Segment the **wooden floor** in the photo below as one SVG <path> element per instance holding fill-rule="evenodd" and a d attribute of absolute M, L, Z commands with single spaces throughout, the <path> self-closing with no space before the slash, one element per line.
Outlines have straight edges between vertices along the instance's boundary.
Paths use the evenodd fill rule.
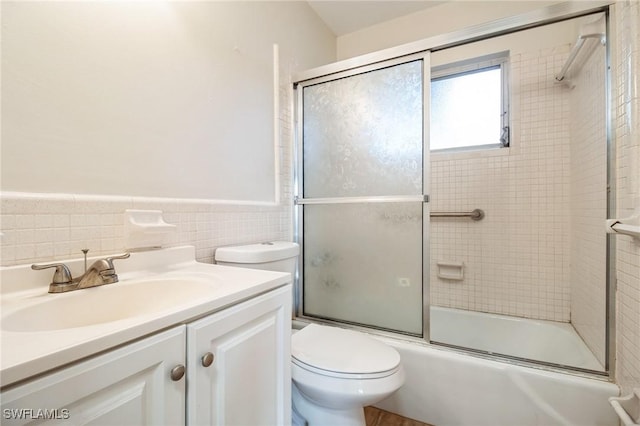
<path fill-rule="evenodd" d="M 403 417 L 374 407 L 365 407 L 365 418 L 367 426 L 432 426 L 432 425 Z"/>

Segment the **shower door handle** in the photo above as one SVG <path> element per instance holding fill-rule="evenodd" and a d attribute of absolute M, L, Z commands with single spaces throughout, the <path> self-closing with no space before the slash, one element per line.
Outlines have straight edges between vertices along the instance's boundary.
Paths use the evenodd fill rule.
<path fill-rule="evenodd" d="M 388 196 L 351 197 L 337 197 L 315 198 L 308 198 L 294 197 L 294 204 L 298 205 L 311 204 L 348 204 L 371 203 L 389 203 L 412 202 L 416 202 L 429 203 L 429 195 L 424 195 L 410 195 Z"/>

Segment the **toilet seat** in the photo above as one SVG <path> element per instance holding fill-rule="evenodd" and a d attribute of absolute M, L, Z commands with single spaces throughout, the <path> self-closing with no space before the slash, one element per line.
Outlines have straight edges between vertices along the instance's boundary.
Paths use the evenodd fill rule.
<path fill-rule="evenodd" d="M 325 376 L 345 379 L 358 380 L 374 379 L 386 377 L 396 373 L 400 369 L 400 365 L 390 370 L 381 372 L 364 374 L 336 372 L 312 366 L 292 357 L 292 363 L 297 366 L 307 371 L 317 374 Z"/>
<path fill-rule="evenodd" d="M 292 362 L 305 370 L 321 375 L 346 379 L 374 379 L 388 376 L 397 372 L 400 367 L 400 357 L 397 351 L 382 343 L 362 333 L 338 328 L 310 324 L 292 336 Z"/>

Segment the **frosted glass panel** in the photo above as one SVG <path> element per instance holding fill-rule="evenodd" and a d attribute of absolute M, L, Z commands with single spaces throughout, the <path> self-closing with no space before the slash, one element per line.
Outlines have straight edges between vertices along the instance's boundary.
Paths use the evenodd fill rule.
<path fill-rule="evenodd" d="M 430 128 L 431 132 L 430 145 L 432 150 L 496 144 L 500 143 L 501 129 L 501 113 L 502 91 L 501 68 L 497 68 L 468 74 L 457 75 L 432 81 L 431 88 L 431 95 L 432 103 Z"/>
<path fill-rule="evenodd" d="M 422 333 L 422 203 L 371 203 L 373 204 L 304 205 L 304 300 L 303 307 L 305 315 L 361 324 L 418 335 Z"/>
<path fill-rule="evenodd" d="M 303 146 L 304 176 L 304 197 L 326 197 L 400 195 L 414 195 L 422 193 L 422 130 L 423 120 L 422 61 L 416 61 L 311 86 L 304 88 Z"/>

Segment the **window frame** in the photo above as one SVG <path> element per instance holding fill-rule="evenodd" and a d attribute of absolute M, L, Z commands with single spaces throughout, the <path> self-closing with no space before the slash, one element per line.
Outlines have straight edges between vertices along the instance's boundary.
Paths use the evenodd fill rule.
<path fill-rule="evenodd" d="M 471 145 L 456 147 L 435 149 L 429 148 L 432 153 L 466 152 L 480 150 L 510 147 L 510 132 L 509 73 L 509 50 L 437 66 L 431 68 L 431 75 L 430 82 L 452 78 L 499 68 L 501 72 L 501 132 L 500 139 L 496 143 L 479 145 Z M 433 111 L 433 104 L 431 107 Z"/>

